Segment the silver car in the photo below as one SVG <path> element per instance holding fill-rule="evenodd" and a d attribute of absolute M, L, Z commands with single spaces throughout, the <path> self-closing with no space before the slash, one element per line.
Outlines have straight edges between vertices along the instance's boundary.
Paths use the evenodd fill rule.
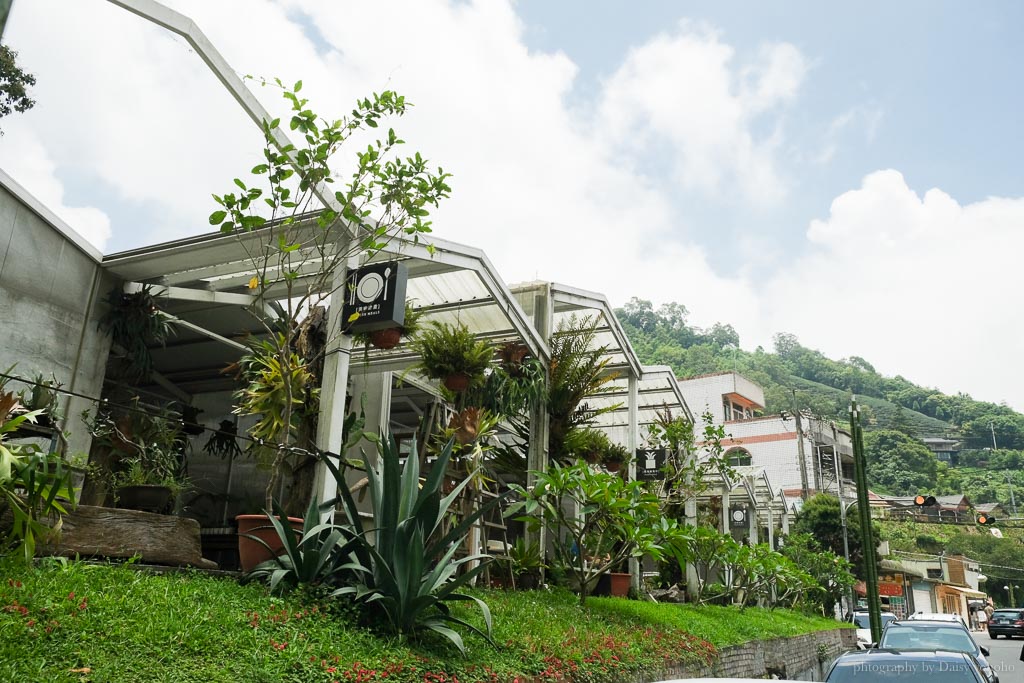
<path fill-rule="evenodd" d="M 986 658 L 990 653 L 988 648 L 978 645 L 967 629 L 958 621 L 930 621 L 919 619 L 895 621 L 886 626 L 878 644 L 878 648 L 897 649 L 956 651 L 967 653 L 976 658 L 989 683 L 998 683 L 998 677 Z"/>

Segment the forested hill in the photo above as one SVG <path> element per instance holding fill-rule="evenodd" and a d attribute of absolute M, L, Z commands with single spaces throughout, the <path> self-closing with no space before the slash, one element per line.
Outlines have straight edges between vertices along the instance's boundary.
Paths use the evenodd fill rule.
<path fill-rule="evenodd" d="M 850 394 L 856 394 L 865 408 L 865 431 L 891 429 L 919 437 L 951 437 L 961 440 L 965 449 L 982 449 L 993 446 L 993 430 L 998 449 L 1024 450 L 1024 416 L 1006 406 L 977 401 L 962 393 L 951 396 L 913 383 L 900 376 L 886 377 L 878 373 L 866 359 L 855 356 L 835 361 L 801 345 L 793 334 L 775 334 L 772 352 L 759 347 L 753 352 L 741 350 L 738 334 L 731 324 L 717 323 L 703 330 L 688 324 L 686 307 L 677 303 L 666 304 L 655 310 L 650 302 L 634 298 L 616 312 L 643 363 L 670 365 L 679 377 L 734 370 L 764 387 L 768 414 L 798 408 L 845 423 Z"/>

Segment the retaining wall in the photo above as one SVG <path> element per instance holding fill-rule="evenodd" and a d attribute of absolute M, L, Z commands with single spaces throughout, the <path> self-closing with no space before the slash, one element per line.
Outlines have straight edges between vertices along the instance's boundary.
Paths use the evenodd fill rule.
<path fill-rule="evenodd" d="M 855 631 L 851 629 L 837 629 L 791 637 L 752 642 L 720 649 L 718 659 L 710 665 L 689 665 L 669 668 L 658 675 L 642 679 L 638 683 L 683 678 L 731 677 L 744 678 L 780 678 L 792 680 L 821 681 L 832 662 L 843 652 L 855 648 Z"/>

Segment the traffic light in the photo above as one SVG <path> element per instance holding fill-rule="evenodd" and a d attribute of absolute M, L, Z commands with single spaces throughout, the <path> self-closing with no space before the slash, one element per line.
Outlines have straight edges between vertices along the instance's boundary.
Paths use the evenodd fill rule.
<path fill-rule="evenodd" d="M 934 496 L 928 495 L 918 494 L 914 500 L 914 504 L 920 507 L 929 507 L 937 505 L 937 501 Z"/>
<path fill-rule="evenodd" d="M 982 513 L 978 515 L 977 520 L 978 525 L 991 525 L 996 523 L 996 518 L 990 515 Z"/>

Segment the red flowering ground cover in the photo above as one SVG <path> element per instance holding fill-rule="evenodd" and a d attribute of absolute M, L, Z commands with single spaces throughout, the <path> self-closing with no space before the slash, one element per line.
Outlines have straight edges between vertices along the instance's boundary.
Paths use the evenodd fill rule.
<path fill-rule="evenodd" d="M 478 637 L 466 634 L 466 658 L 436 635 L 407 641 L 384 635 L 371 624 L 358 624 L 350 613 L 335 603 L 269 596 L 262 587 L 190 573 L 154 575 L 124 567 L 50 562 L 34 569 L 4 561 L 0 566 L 0 680 L 91 683 L 136 681 L 292 683 L 540 683 L 563 681 L 586 683 L 625 680 L 640 672 L 652 674 L 680 661 L 709 661 L 718 646 L 750 638 L 741 629 L 752 629 L 752 637 L 795 634 L 829 627 L 836 622 L 809 619 L 792 613 L 747 610 L 741 618 L 725 608 L 695 608 L 612 599 L 591 599 L 582 609 L 573 595 L 564 591 L 514 593 L 479 591 L 492 609 L 497 650 Z M 479 625 L 479 613 L 467 611 L 458 615 Z"/>

